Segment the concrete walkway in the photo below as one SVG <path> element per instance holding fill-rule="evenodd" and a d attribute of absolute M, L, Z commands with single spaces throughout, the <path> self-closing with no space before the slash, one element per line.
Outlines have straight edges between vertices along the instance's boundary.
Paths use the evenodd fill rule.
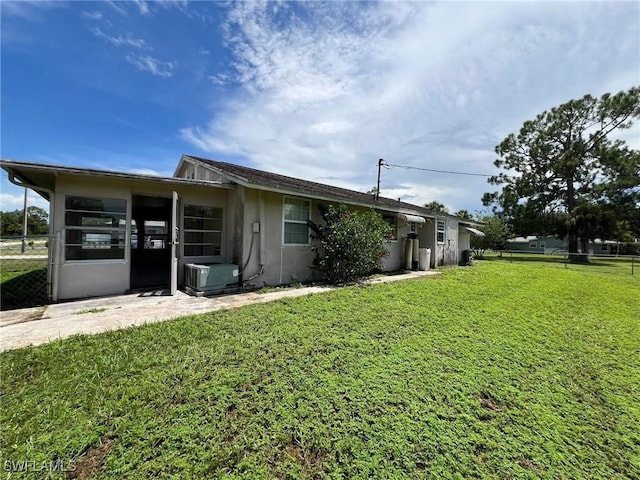
<path fill-rule="evenodd" d="M 267 293 L 250 292 L 212 297 L 194 297 L 180 291 L 172 297 L 165 292 L 151 292 L 89 299 L 55 304 L 44 307 L 5 311 L 0 312 L 0 352 L 32 345 L 37 345 L 79 334 L 93 334 L 187 316 L 259 303 L 265 303 L 284 298 L 289 298 L 333 290 L 332 287 L 313 286 L 300 288 L 282 289 Z M 434 271 L 425 271 L 378 277 L 366 282 L 372 284 L 403 280 L 433 275 L 439 273 Z"/>

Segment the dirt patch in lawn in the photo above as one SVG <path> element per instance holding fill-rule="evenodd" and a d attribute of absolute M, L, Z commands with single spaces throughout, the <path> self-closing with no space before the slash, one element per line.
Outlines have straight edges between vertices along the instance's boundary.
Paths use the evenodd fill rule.
<path fill-rule="evenodd" d="M 539 474 L 543 473 L 543 469 L 531 460 L 527 458 L 523 457 L 519 457 L 518 461 L 523 467 L 536 473 Z"/>
<path fill-rule="evenodd" d="M 491 396 L 492 395 L 486 392 L 479 396 L 479 401 L 482 407 L 483 407 L 487 410 L 497 412 L 502 410 L 502 408 L 496 400 L 496 399 Z"/>
<path fill-rule="evenodd" d="M 76 467 L 74 471 L 68 473 L 67 479 L 72 479 L 87 480 L 93 478 L 102 466 L 106 457 L 110 452 L 114 441 L 114 437 L 104 437 L 98 446 L 90 447 L 80 459 L 76 463 Z"/>
<path fill-rule="evenodd" d="M 283 475 L 278 470 L 278 466 L 289 463 L 293 463 L 299 465 L 302 473 L 306 476 L 313 478 L 318 478 L 322 470 L 324 463 L 328 457 L 327 453 L 318 451 L 313 448 L 303 448 L 294 441 L 281 445 L 272 451 L 272 459 L 268 462 L 272 468 L 272 473 L 274 477 L 278 478 Z"/>

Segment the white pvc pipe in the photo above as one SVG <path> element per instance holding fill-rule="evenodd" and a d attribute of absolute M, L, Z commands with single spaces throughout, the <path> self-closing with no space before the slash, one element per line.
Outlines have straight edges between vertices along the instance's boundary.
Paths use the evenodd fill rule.
<path fill-rule="evenodd" d="M 411 270 L 416 269 L 417 271 L 419 259 L 419 239 L 417 238 L 413 240 L 412 249 L 412 261 Z"/>
<path fill-rule="evenodd" d="M 407 270 L 411 270 L 412 261 L 413 245 L 413 239 L 408 238 L 406 239 L 405 252 L 405 269 Z"/>

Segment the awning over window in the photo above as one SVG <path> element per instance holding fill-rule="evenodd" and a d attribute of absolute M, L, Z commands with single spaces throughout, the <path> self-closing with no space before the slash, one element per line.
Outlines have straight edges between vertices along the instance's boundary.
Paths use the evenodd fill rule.
<path fill-rule="evenodd" d="M 398 218 L 399 218 L 408 222 L 419 223 L 426 223 L 426 221 L 424 217 L 414 215 L 406 214 L 398 214 Z"/>
<path fill-rule="evenodd" d="M 461 228 L 472 234 L 476 236 L 483 237 L 485 236 L 485 233 L 472 227 L 462 226 Z"/>

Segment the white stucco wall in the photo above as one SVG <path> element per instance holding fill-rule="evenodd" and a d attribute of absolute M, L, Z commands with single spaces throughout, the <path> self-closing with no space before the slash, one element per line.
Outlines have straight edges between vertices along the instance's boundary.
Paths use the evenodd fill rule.
<path fill-rule="evenodd" d="M 242 278 L 246 279 L 255 276 L 262 270 L 262 274 L 249 282 L 258 286 L 288 284 L 298 281 L 305 281 L 312 278 L 312 264 L 314 257 L 311 245 L 283 245 L 283 209 L 284 195 L 278 193 L 247 189 L 245 199 L 244 212 L 243 243 L 243 263 L 247 264 Z M 320 220 L 316 201 L 303 197 L 292 197 L 311 201 L 311 217 L 314 222 Z M 261 232 L 257 233 L 253 232 L 253 223 L 259 223 Z"/>
<path fill-rule="evenodd" d="M 243 264 L 247 264 L 242 278 L 255 286 L 287 284 L 320 278 L 320 272 L 312 266 L 315 256 L 312 241 L 310 245 L 284 245 L 283 240 L 283 206 L 285 196 L 311 201 L 311 219 L 315 222 L 322 223 L 318 207 L 328 203 L 301 196 L 293 196 L 247 188 L 244 194 L 242 240 Z M 398 221 L 398 240 L 385 242 L 385 246 L 391 254 L 383 260 L 383 271 L 394 271 L 402 269 L 404 265 L 404 239 L 409 231 L 408 224 Z M 260 224 L 260 233 L 253 233 L 253 223 Z M 348 206 L 352 210 L 367 210 L 361 207 Z M 258 274 L 262 269 L 262 274 L 250 280 L 246 280 Z M 250 243 L 253 236 L 253 247 Z"/>

